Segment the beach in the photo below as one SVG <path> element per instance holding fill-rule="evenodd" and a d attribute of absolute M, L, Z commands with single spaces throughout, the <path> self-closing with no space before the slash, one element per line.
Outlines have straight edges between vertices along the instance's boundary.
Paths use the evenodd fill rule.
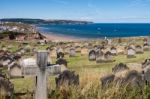
<path fill-rule="evenodd" d="M 59 35 L 51 33 L 40 33 L 44 36 L 45 36 L 47 41 L 59 42 L 63 41 L 61 42 L 71 42 L 76 41 L 87 40 L 84 38 L 80 38 L 69 36 L 63 35 Z"/>

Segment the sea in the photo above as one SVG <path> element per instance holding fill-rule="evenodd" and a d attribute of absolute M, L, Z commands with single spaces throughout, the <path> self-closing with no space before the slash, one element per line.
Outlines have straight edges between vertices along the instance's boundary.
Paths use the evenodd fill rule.
<path fill-rule="evenodd" d="M 107 37 L 111 38 L 118 37 L 128 37 L 145 36 L 150 36 L 150 23 L 94 23 L 90 24 L 60 24 L 42 25 L 38 25 L 38 30 L 40 30 L 40 32 L 44 32 L 45 33 L 58 35 L 69 36 L 81 38 L 102 38 Z"/>

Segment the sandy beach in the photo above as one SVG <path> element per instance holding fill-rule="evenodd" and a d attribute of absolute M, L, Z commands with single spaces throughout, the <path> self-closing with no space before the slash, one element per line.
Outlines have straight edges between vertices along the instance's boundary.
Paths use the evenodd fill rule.
<path fill-rule="evenodd" d="M 45 36 L 48 41 L 58 42 L 62 41 L 64 42 L 68 42 L 71 41 L 69 42 L 76 41 L 87 40 L 84 38 L 80 38 L 69 36 L 61 35 L 57 35 L 50 33 L 40 33 Z"/>

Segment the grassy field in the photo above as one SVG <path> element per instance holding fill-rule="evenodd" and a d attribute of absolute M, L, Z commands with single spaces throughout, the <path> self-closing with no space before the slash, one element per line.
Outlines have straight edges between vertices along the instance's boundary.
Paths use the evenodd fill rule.
<path fill-rule="evenodd" d="M 150 51 L 148 52 L 144 52 L 144 54 L 140 54 L 136 55 L 136 58 L 131 58 L 129 59 L 125 56 L 127 55 L 119 55 L 114 57 L 114 58 L 116 61 L 115 62 L 107 63 L 100 63 L 98 64 L 94 61 L 89 61 L 87 55 L 83 56 L 82 57 L 79 52 L 76 57 L 70 57 L 67 55 L 66 54 L 65 58 L 68 62 L 68 66 L 69 70 L 72 70 L 79 74 L 80 80 L 80 85 L 77 87 L 72 86 L 71 88 L 65 88 L 65 90 L 69 90 L 68 91 L 70 95 L 71 93 L 70 98 L 64 98 L 60 91 L 52 93 L 54 92 L 51 91 L 55 90 L 55 76 L 50 76 L 48 81 L 49 97 L 51 99 L 118 99 L 121 97 L 129 97 L 125 99 L 142 99 L 138 96 L 140 96 L 138 89 L 131 90 L 131 88 L 129 91 L 125 88 L 121 88 L 119 87 L 113 86 L 107 90 L 100 90 L 100 77 L 101 77 L 110 73 L 111 73 L 112 67 L 121 62 L 124 63 L 141 63 L 144 59 L 149 58 L 150 58 Z M 35 77 L 24 77 L 26 78 L 15 79 L 11 79 L 11 81 L 14 85 L 15 91 L 15 93 L 32 92 L 34 91 L 35 87 Z M 18 48 L 18 43 L 14 42 L 8 42 L 10 41 L 6 42 L 1 42 L 0 47 L 1 48 L 4 46 L 12 45 L 14 46 L 10 49 L 9 50 L 13 52 L 15 52 Z M 144 94 L 146 98 L 144 99 L 147 99 L 147 92 L 150 92 L 150 86 L 146 87 L 142 95 Z M 40 49 L 44 49 L 49 46 L 47 45 L 43 46 L 39 46 L 36 48 Z M 33 43 L 30 43 L 31 46 L 35 46 L 37 44 Z M 54 57 L 52 60 L 54 64 L 56 60 Z M 27 98 L 22 98 L 25 99 L 30 99 L 29 97 Z M 131 93 L 126 93 L 129 92 L 130 92 Z M 121 98 L 124 99 L 126 98 Z M 131 98 L 130 96 L 131 94 Z"/>
<path fill-rule="evenodd" d="M 84 81 L 88 82 L 88 80 L 93 80 L 91 79 L 97 80 L 95 79 L 99 80 L 101 76 L 105 75 L 109 73 L 111 73 L 112 67 L 113 67 L 117 64 L 121 62 L 126 63 L 141 63 L 144 59 L 149 58 L 150 54 L 150 52 L 144 52 L 144 54 L 142 54 L 136 55 L 136 58 L 133 58 L 129 59 L 124 55 L 119 55 L 114 57 L 115 61 L 116 60 L 115 62 L 107 63 L 100 63 L 98 64 L 94 61 L 90 61 L 88 60 L 88 56 L 82 56 L 78 53 L 76 57 L 70 57 L 72 58 L 66 57 L 66 58 L 68 62 L 68 68 L 71 70 L 76 71 L 76 73 L 80 75 L 80 84 L 85 83 Z M 16 79 L 10 80 L 14 83 L 15 87 L 15 91 L 18 92 L 31 91 L 33 90 L 34 82 L 34 77 L 29 77 L 21 79 Z M 50 83 L 49 83 L 52 89 L 56 88 L 55 87 L 55 84 L 54 77 L 49 77 L 50 79 Z M 53 59 L 53 62 L 55 62 L 55 59 Z"/>

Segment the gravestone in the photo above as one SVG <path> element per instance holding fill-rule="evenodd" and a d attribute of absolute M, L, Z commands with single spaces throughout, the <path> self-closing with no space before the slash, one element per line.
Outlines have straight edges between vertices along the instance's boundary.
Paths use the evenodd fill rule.
<path fill-rule="evenodd" d="M 143 79 L 141 74 L 135 70 L 131 70 L 133 71 L 129 71 L 125 78 L 122 79 L 122 84 L 129 85 L 135 87 L 143 87 L 145 81 Z"/>
<path fill-rule="evenodd" d="M 67 61 L 65 59 L 61 58 L 59 58 L 58 60 L 57 58 L 56 64 L 63 65 L 66 67 L 67 67 Z"/>
<path fill-rule="evenodd" d="M 108 51 L 104 54 L 105 62 L 112 62 L 116 60 L 113 60 L 113 56 L 111 52 L 109 51 Z"/>
<path fill-rule="evenodd" d="M 47 64 L 48 58 L 48 52 L 46 51 L 38 51 L 37 54 L 37 58 L 36 62 L 38 66 L 37 71 L 37 82 L 36 91 L 35 98 L 38 99 L 47 99 L 47 79 L 46 74 L 47 76 L 46 71 Z"/>
<path fill-rule="evenodd" d="M 115 47 L 111 47 L 111 51 L 110 49 L 111 54 L 116 56 L 117 54 L 117 49 Z"/>
<path fill-rule="evenodd" d="M 22 69 L 20 65 L 15 63 L 8 68 L 9 73 L 9 77 L 12 78 L 22 78 L 23 77 L 22 73 Z"/>
<path fill-rule="evenodd" d="M 148 44 L 149 43 L 147 38 L 144 38 L 143 41 L 144 44 Z"/>
<path fill-rule="evenodd" d="M 14 89 L 14 85 L 10 82 L 8 78 L 5 77 L 7 76 L 0 74 L 0 89 L 2 93 L 1 94 L 1 96 L 5 96 L 5 99 L 11 99 L 11 98 L 13 95 Z M 4 92 L 2 92 L 2 91 L 3 91 Z"/>
<path fill-rule="evenodd" d="M 64 53 L 63 52 L 59 52 L 58 54 L 57 52 L 57 58 L 64 58 Z"/>
<path fill-rule="evenodd" d="M 129 70 L 129 69 L 126 64 L 120 63 L 116 65 L 114 65 L 116 66 L 112 68 L 112 72 L 115 73 L 117 73 L 125 70 Z"/>
<path fill-rule="evenodd" d="M 96 62 L 99 63 L 103 62 L 104 60 L 104 54 L 101 50 L 97 50 L 96 53 Z"/>
<path fill-rule="evenodd" d="M 110 75 L 106 75 L 106 76 L 100 78 L 102 88 L 108 87 L 112 82 L 113 84 L 114 78 L 115 80 L 115 75 L 111 74 Z"/>
<path fill-rule="evenodd" d="M 133 48 L 129 47 L 127 49 L 127 58 L 135 58 L 136 57 L 135 54 L 135 50 Z"/>
<path fill-rule="evenodd" d="M 79 75 L 75 74 L 75 72 L 74 71 L 70 71 L 66 70 L 67 71 L 63 71 L 60 75 L 59 73 L 59 76 L 55 78 L 56 86 L 58 88 L 59 88 L 64 85 L 66 86 L 73 85 L 79 85 Z"/>
<path fill-rule="evenodd" d="M 138 45 L 135 47 L 136 54 L 143 54 L 143 50 L 142 46 Z"/>
<path fill-rule="evenodd" d="M 76 55 L 76 53 L 75 48 L 70 48 L 70 57 L 75 57 Z"/>
<path fill-rule="evenodd" d="M 143 45 L 143 50 L 146 51 L 150 51 L 150 45 L 147 43 Z"/>
<path fill-rule="evenodd" d="M 89 61 L 95 61 L 96 59 L 96 54 L 95 50 L 91 50 L 89 53 Z"/>

